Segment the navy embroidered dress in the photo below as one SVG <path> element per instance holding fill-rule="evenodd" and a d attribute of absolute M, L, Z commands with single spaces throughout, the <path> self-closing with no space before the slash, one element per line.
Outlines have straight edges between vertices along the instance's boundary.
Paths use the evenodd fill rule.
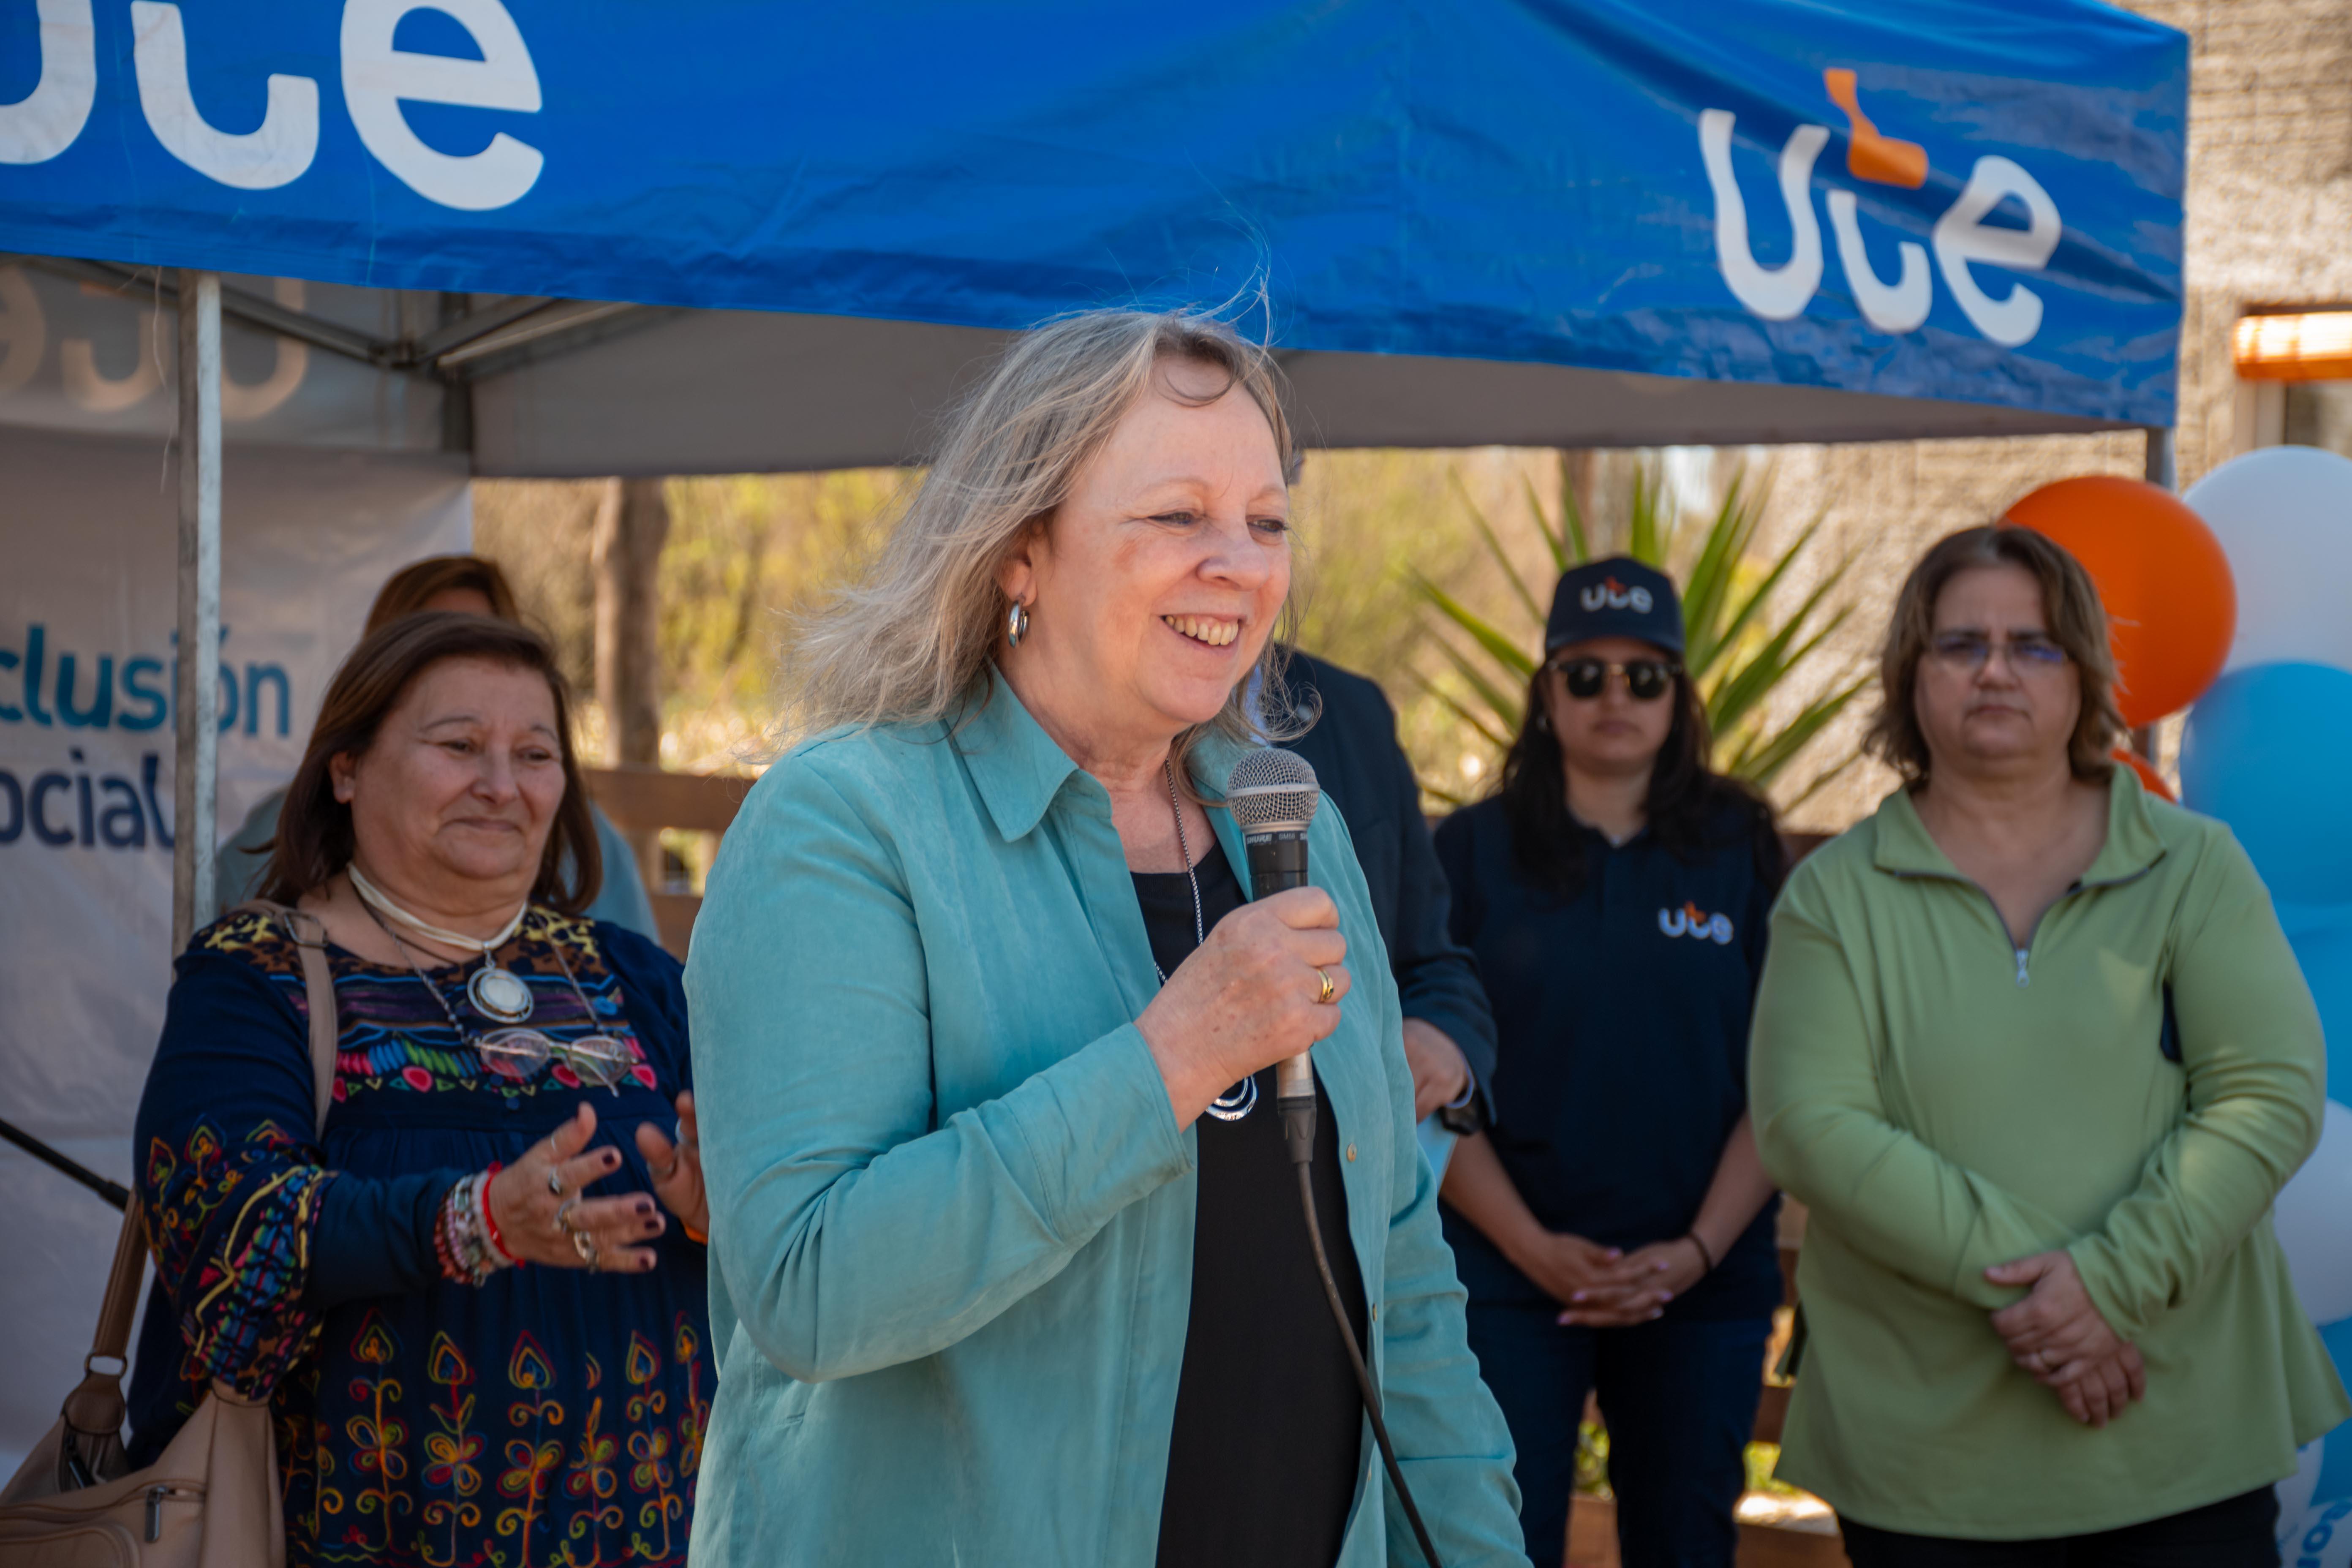
<path fill-rule="evenodd" d="M 624 1164 L 591 1195 L 652 1190 L 634 1134 L 647 1121 L 672 1133 L 676 1094 L 692 1087 L 678 964 L 632 931 L 536 908 L 497 958 L 533 990 L 531 1026 L 562 1041 L 599 1031 L 629 1042 L 641 1061 L 617 1089 L 584 1088 L 560 1060 L 518 1084 L 488 1072 L 416 975 L 330 947 L 341 1045 L 322 1153 L 314 1144 L 306 999 L 296 948 L 264 917 L 236 913 L 201 932 L 178 961 L 163 1034 L 137 1119 L 139 1186 L 157 1263 L 130 1394 L 133 1463 L 146 1464 L 184 1422 L 211 1376 L 274 1399 L 290 1565 L 682 1564 L 714 1374 L 706 1313 L 705 1253 L 671 1216 L 654 1271 L 627 1275 L 531 1266 L 502 1269 L 479 1287 L 445 1279 L 433 1243 L 440 1200 L 462 1175 L 517 1158 L 587 1101 L 598 1116 L 594 1144 L 619 1148 Z M 498 1026 L 473 1012 L 463 987 L 477 960 L 425 972 L 477 1035 Z M 595 1017 L 586 1018 L 553 951 L 559 944 Z"/>

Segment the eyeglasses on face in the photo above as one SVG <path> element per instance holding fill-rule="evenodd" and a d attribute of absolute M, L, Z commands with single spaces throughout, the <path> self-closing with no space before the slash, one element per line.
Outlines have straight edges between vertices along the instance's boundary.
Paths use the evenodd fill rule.
<path fill-rule="evenodd" d="M 1979 671 L 1986 667 L 1996 648 L 2003 649 L 2012 668 L 2021 673 L 2056 671 L 2069 660 L 2064 648 L 2045 635 L 2037 633 L 2014 634 L 2003 641 L 1976 631 L 1955 631 L 1936 636 L 1930 642 L 1930 651 L 1938 662 L 1955 670 Z"/>
<path fill-rule="evenodd" d="M 1670 689 L 1682 667 L 1669 660 L 1639 659 L 1619 663 L 1587 658 L 1556 660 L 1546 667 L 1560 677 L 1570 698 L 1587 701 L 1600 697 L 1611 675 L 1622 676 L 1630 697 L 1644 703 L 1661 698 Z"/>

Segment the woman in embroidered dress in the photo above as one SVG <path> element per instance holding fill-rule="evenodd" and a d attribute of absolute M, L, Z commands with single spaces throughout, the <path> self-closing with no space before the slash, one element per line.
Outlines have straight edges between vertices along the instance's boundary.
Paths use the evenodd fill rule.
<path fill-rule="evenodd" d="M 484 616 L 436 612 L 381 627 L 338 670 L 280 820 L 264 888 L 297 915 L 235 911 L 196 935 L 182 957 L 137 1123 L 140 1191 L 157 1266 L 131 1388 L 134 1463 L 147 1463 L 185 1419 L 210 1378 L 274 1401 L 290 1563 L 681 1564 L 713 1375 L 706 1313 L 703 1203 L 679 964 L 637 934 L 584 917 L 601 866 L 571 742 L 566 688 L 546 644 L 529 629 Z M 315 1137 L 306 995 L 296 937 L 323 941 L 334 987 L 340 1047 L 323 1138 Z"/>

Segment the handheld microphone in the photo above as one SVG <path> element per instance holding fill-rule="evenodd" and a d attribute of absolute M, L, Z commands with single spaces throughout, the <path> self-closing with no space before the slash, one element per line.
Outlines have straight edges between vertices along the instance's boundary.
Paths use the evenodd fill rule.
<path fill-rule="evenodd" d="M 1292 751 L 1264 747 L 1244 754 L 1228 774 L 1225 803 L 1244 836 L 1253 900 L 1308 884 L 1308 827 L 1319 804 L 1320 789 L 1312 766 Z M 1302 1052 L 1276 1065 L 1276 1101 L 1294 1163 L 1305 1164 L 1311 1157 L 1316 1128 L 1315 1086 L 1308 1054 Z"/>
<path fill-rule="evenodd" d="M 1228 774 L 1225 804 L 1244 836 L 1253 900 L 1307 884 L 1308 829 L 1320 800 L 1320 788 L 1311 765 L 1291 751 L 1264 747 L 1244 754 Z M 1441 1561 L 1398 1462 L 1385 1424 L 1381 1399 L 1359 1345 L 1328 1261 L 1317 1213 L 1310 1169 L 1317 1132 L 1317 1100 L 1309 1055 L 1302 1052 L 1276 1064 L 1276 1104 L 1297 1179 L 1306 1231 L 1323 1290 L 1350 1363 L 1387 1473 L 1425 1561 L 1433 1568 L 1441 1568 Z"/>

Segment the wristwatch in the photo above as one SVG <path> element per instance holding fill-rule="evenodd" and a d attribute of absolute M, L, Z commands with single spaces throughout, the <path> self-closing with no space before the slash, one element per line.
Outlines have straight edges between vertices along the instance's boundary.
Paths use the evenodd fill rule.
<path fill-rule="evenodd" d="M 1436 1110 L 1434 1115 L 1441 1127 L 1459 1136 L 1469 1136 L 1484 1131 L 1487 1121 L 1486 1102 L 1474 1076 L 1469 1084 L 1459 1097 Z"/>

